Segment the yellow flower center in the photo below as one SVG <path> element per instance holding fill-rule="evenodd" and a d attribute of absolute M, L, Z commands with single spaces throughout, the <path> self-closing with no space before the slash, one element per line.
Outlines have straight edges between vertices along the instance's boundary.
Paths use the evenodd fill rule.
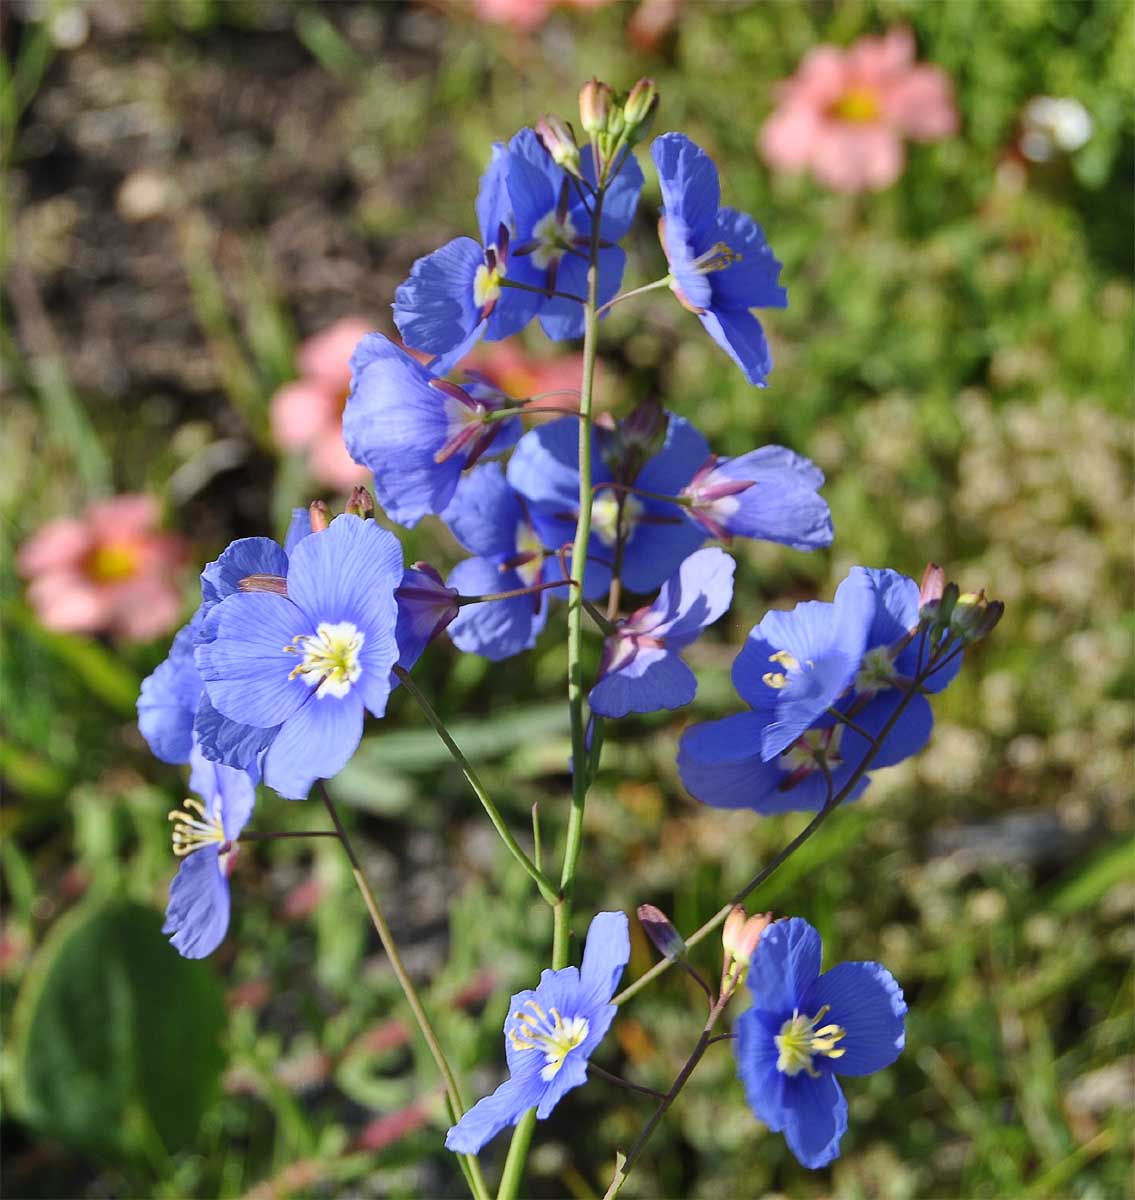
<path fill-rule="evenodd" d="M 819 1071 L 813 1066 L 813 1059 L 820 1055 L 836 1060 L 846 1053 L 845 1048 L 836 1046 L 846 1035 L 846 1031 L 840 1026 L 832 1024 L 816 1028 L 831 1007 L 825 1004 L 814 1017 L 809 1018 L 794 1010 L 793 1017 L 784 1022 L 779 1035 L 774 1039 L 778 1049 L 777 1070 L 790 1076 L 795 1076 L 803 1071 L 813 1078 L 819 1077 Z"/>
<path fill-rule="evenodd" d="M 352 622 L 328 623 L 319 623 L 315 635 L 297 635 L 291 644 L 283 648 L 285 653 L 303 653 L 303 660 L 289 675 L 288 679 L 301 678 L 307 686 L 317 688 L 316 697 L 320 699 L 330 696 L 340 698 L 345 697 L 362 673 L 360 653 L 366 637 Z"/>
<path fill-rule="evenodd" d="M 881 106 L 877 95 L 872 89 L 860 86 L 850 88 L 835 102 L 830 111 L 835 118 L 852 123 L 869 123 L 877 120 L 881 115 Z"/>
<path fill-rule="evenodd" d="M 592 529 L 596 535 L 605 545 L 613 546 L 617 540 L 620 503 L 619 495 L 612 489 L 604 489 L 592 502 Z M 644 511 L 644 505 L 632 494 L 624 494 L 622 498 L 622 517 L 625 542 L 629 542 L 633 531 Z"/>
<path fill-rule="evenodd" d="M 542 542 L 529 522 L 523 520 L 518 524 L 516 540 L 517 558 L 529 555 L 533 556 L 520 564 L 515 569 L 525 587 L 531 587 L 540 580 L 543 567 L 544 548 Z"/>
<path fill-rule="evenodd" d="M 522 1051 L 543 1050 L 546 1064 L 541 1071 L 541 1079 L 549 1082 L 560 1070 L 569 1052 L 584 1042 L 589 1030 L 587 1018 L 579 1017 L 564 1019 L 554 1007 L 546 1013 L 535 1000 L 529 999 L 524 1006 L 528 1011 L 520 1011 L 513 1014 L 514 1025 L 509 1028 L 508 1037 L 513 1048 Z"/>
<path fill-rule="evenodd" d="M 135 574 L 139 566 L 137 549 L 128 543 L 120 542 L 109 542 L 97 548 L 89 560 L 89 574 L 95 581 L 108 584 L 119 582 L 129 578 Z"/>
<path fill-rule="evenodd" d="M 488 305 L 493 304 L 500 298 L 502 273 L 499 267 L 489 268 L 484 262 L 476 268 L 473 287 L 474 301 L 478 309 L 483 309 Z"/>
<path fill-rule="evenodd" d="M 184 857 L 206 846 L 213 844 L 223 845 L 227 840 L 219 813 L 210 814 L 199 800 L 192 798 L 185 798 L 182 809 L 175 809 L 168 814 L 168 819 L 173 823 L 172 836 L 173 853 L 179 857 Z"/>

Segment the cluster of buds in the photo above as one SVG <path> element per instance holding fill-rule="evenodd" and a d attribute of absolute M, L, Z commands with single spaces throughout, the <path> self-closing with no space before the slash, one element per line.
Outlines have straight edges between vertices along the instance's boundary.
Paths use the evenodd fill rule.
<path fill-rule="evenodd" d="M 590 141 L 595 158 L 596 182 L 605 182 L 620 158 L 621 153 L 637 144 L 646 136 L 659 100 L 657 87 L 651 79 L 641 78 L 626 94 L 618 94 L 607 84 L 594 78 L 583 85 L 579 97 L 580 122 Z M 576 179 L 583 178 L 579 150 L 572 125 L 553 115 L 547 115 L 536 123 L 536 133 L 555 162 Z"/>
<path fill-rule="evenodd" d="M 988 636 L 1000 621 L 1005 607 L 1002 601 L 990 601 L 983 590 L 963 593 L 955 582 L 946 582 L 944 569 L 932 562 L 925 570 L 920 591 L 920 625 L 929 632 L 932 644 L 936 646 L 948 637 L 952 637 L 963 645 L 970 645 Z"/>

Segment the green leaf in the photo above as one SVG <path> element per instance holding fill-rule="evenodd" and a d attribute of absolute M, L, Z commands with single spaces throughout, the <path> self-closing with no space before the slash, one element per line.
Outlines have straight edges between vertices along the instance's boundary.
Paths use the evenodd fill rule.
<path fill-rule="evenodd" d="M 201 1118 L 216 1093 L 225 1059 L 218 1038 L 226 1023 L 222 987 L 206 965 L 181 959 L 161 935 L 161 921 L 154 910 L 126 901 L 92 901 L 61 920 L 37 954 L 17 1002 L 13 1022 L 15 1057 L 11 1096 L 14 1112 L 42 1133 L 82 1148 L 130 1156 L 153 1153 L 156 1141 L 170 1151 L 192 1144 Z"/>
<path fill-rule="evenodd" d="M 1047 906 L 1050 911 L 1060 915 L 1067 915 L 1089 909 L 1099 902 L 1114 885 L 1135 880 L 1135 849 L 1129 839 L 1123 839 L 1105 847 L 1099 852 L 1070 879 L 1057 884 Z"/>

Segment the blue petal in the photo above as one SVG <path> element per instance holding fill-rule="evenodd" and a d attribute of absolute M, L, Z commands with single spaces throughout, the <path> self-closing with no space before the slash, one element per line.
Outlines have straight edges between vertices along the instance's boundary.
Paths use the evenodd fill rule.
<path fill-rule="evenodd" d="M 191 759 L 190 788 L 204 801 L 209 812 L 219 811 L 226 837 L 234 842 L 250 818 L 255 801 L 255 779 L 248 771 L 223 765 L 205 758 L 199 748 L 195 746 Z"/>
<path fill-rule="evenodd" d="M 837 965 L 819 977 L 802 1000 L 801 1011 L 812 1015 L 825 1005 L 831 1005 L 825 1021 L 843 1027 L 847 1036 L 838 1044 L 845 1052 L 843 1056 L 832 1061 L 832 1070 L 841 1075 L 859 1076 L 871 1074 L 888 1066 L 896 1060 L 905 1045 L 905 1016 L 907 1008 L 901 988 L 889 971 L 877 962 L 844 962 Z"/>
<path fill-rule="evenodd" d="M 284 724 L 264 757 L 264 782 L 287 799 L 305 799 L 316 779 L 332 778 L 348 763 L 358 745 L 362 734 L 364 711 L 361 699 L 354 689 L 342 698 L 309 694 L 312 698 Z"/>
<path fill-rule="evenodd" d="M 774 718 L 763 730 L 761 742 L 761 754 L 767 762 L 782 754 L 826 712 L 846 689 L 858 665 L 856 659 L 838 651 L 832 651 L 815 659 L 808 670 L 790 673 L 788 685 L 779 691 Z"/>
<path fill-rule="evenodd" d="M 630 956 L 629 926 L 626 914 L 621 912 L 598 912 L 591 922 L 588 930 L 580 974 L 580 983 L 582 990 L 581 1004 L 607 1005 L 615 993 Z"/>
<path fill-rule="evenodd" d="M 785 1079 L 785 1102 L 791 1116 L 784 1129 L 787 1144 L 802 1165 L 811 1169 L 817 1169 L 827 1165 L 839 1156 L 839 1145 L 848 1123 L 847 1103 L 839 1084 L 832 1074 L 822 1073 L 815 1080 L 804 1074 Z"/>
<path fill-rule="evenodd" d="M 522 517 L 521 506 L 499 463 L 481 464 L 462 477 L 451 502 L 441 515 L 462 545 L 473 554 L 484 557 L 511 557 L 517 553 L 517 529 Z M 495 591 L 504 590 L 499 586 L 488 590 Z"/>
<path fill-rule="evenodd" d="M 682 563 L 677 574 L 667 580 L 646 616 L 631 618 L 635 630 L 665 638 L 668 647 L 675 648 L 687 645 L 696 639 L 702 630 L 727 612 L 732 601 L 735 564 L 732 558 L 719 548 L 711 547 L 696 551 Z"/>
<path fill-rule="evenodd" d="M 309 508 L 297 508 L 292 509 L 292 514 L 284 542 L 285 555 L 290 556 L 297 543 L 312 532 Z"/>
<path fill-rule="evenodd" d="M 897 571 L 856 566 L 848 574 L 860 576 L 872 590 L 876 603 L 873 620 L 869 630 L 866 646 L 867 650 L 882 646 L 890 646 L 906 637 L 919 623 L 919 587 L 913 580 Z"/>
<path fill-rule="evenodd" d="M 507 476 L 512 487 L 532 503 L 575 510 L 578 506 L 579 472 L 579 419 L 572 417 L 564 417 L 533 428 L 521 437 L 508 464 Z M 592 432 L 593 482 L 610 482 L 611 475 L 602 463 L 600 439 Z"/>
<path fill-rule="evenodd" d="M 834 536 L 829 506 L 816 492 L 824 480 L 823 474 L 807 459 L 779 446 L 766 446 L 736 458 L 719 461 L 712 475 L 728 480 L 753 480 L 755 485 L 718 503 L 709 509 L 730 535 L 748 537 L 779 543 L 801 550 L 810 550 L 830 545 Z"/>
<path fill-rule="evenodd" d="M 780 1026 L 775 1019 L 770 1020 L 767 1014 L 749 1008 L 738 1016 L 733 1024 L 736 1036 L 735 1053 L 738 1075 L 744 1086 L 747 1102 L 757 1118 L 765 1123 L 772 1132 L 781 1132 L 789 1116 L 783 1104 L 784 1094 L 783 1083 L 785 1076 L 775 1068 L 779 1053 L 774 1040 Z"/>
<path fill-rule="evenodd" d="M 871 764 L 871 770 L 891 766 L 917 754 L 924 748 L 932 732 L 933 714 L 927 698 L 915 695 L 909 702 L 907 708 L 887 735 Z M 896 690 L 890 689 L 880 693 L 865 707 L 853 716 L 856 724 L 877 738 L 901 701 L 902 694 Z M 841 754 L 846 762 L 857 765 L 869 750 L 868 744 L 848 727 L 842 733 Z"/>
<path fill-rule="evenodd" d="M 639 593 L 651 592 L 676 571 L 684 561 L 705 542 L 706 532 L 671 506 L 648 501 L 645 506 L 647 513 L 662 516 L 664 523 L 654 523 L 641 519 L 632 529 L 624 548 L 622 571 L 622 580 L 628 590 Z"/>
<path fill-rule="evenodd" d="M 692 702 L 696 693 L 697 681 L 693 673 L 676 652 L 663 649 L 637 647 L 613 670 L 598 681 L 588 694 L 588 703 L 596 714 L 615 719 L 624 717 L 631 713 L 647 713 L 668 709 L 678 709 Z"/>
<path fill-rule="evenodd" d="M 393 342 L 379 334 L 367 334 L 351 359 L 352 383 L 343 417 L 343 437 L 351 457 L 372 471 L 378 500 L 391 520 L 411 527 L 425 514 L 440 513 L 453 497 L 465 459 L 456 453 L 440 463 L 434 458 L 461 426 L 458 402 L 431 384 L 434 376 Z"/>
<path fill-rule="evenodd" d="M 202 684 L 195 665 L 193 647 L 202 623 L 203 614 L 200 608 L 190 622 L 175 635 L 168 657 L 143 681 L 137 703 L 139 729 L 155 756 L 166 763 L 183 763 L 189 760 L 193 742 L 192 734 L 194 714 L 202 693 Z"/>
<path fill-rule="evenodd" d="M 679 744 L 677 766 L 684 786 L 689 793 L 704 803 L 723 808 L 750 808 L 763 813 L 790 811 L 799 807 L 796 796 L 776 790 L 784 775 L 775 764 L 763 762 L 760 755 L 761 717 L 752 713 L 742 713 L 719 720 L 692 725 L 684 732 Z"/>
<path fill-rule="evenodd" d="M 749 383 L 763 388 L 773 365 L 771 353 L 761 323 L 748 310 L 713 306 L 698 316 L 703 326 L 717 344 L 724 349 L 741 369 Z"/>
<path fill-rule="evenodd" d="M 607 185 L 601 218 L 601 234 L 606 241 L 616 242 L 622 240 L 630 230 L 637 214 L 639 197 L 644 183 L 644 176 L 634 154 L 628 152 L 618 173 Z M 573 209 L 573 218 L 578 228 L 590 230 L 591 225 L 587 211 L 580 199 Z M 584 176 L 591 184 L 595 182 L 593 155 L 585 151 L 581 156 L 581 163 Z"/>
<path fill-rule="evenodd" d="M 748 981 L 754 1010 L 767 1014 L 774 1023 L 790 1018 L 820 973 L 822 947 L 819 933 L 807 922 L 799 917 L 776 921 L 765 929 L 750 963 Z"/>
<path fill-rule="evenodd" d="M 947 651 L 947 656 L 941 665 L 937 666 L 924 680 L 922 685 L 928 692 L 935 693 L 944 690 L 960 671 L 965 656 L 955 648 L 951 651 Z M 917 666 L 918 642 L 917 637 L 895 662 L 899 671 L 911 677 L 915 675 Z M 926 665 L 925 657 L 922 664 Z"/>
<path fill-rule="evenodd" d="M 456 1153 L 476 1154 L 504 1128 L 516 1124 L 524 1113 L 539 1102 L 540 1093 L 532 1094 L 533 1089 L 511 1078 L 500 1085 L 494 1092 L 480 1100 L 460 1118 L 457 1124 L 449 1129 L 445 1141 L 446 1148 Z"/>
<path fill-rule="evenodd" d="M 169 889 L 169 901 L 162 933 L 172 934 L 171 943 L 184 958 L 197 959 L 208 956 L 221 944 L 227 932 L 230 916 L 229 884 L 219 864 L 219 846 L 211 845 L 190 854 L 183 859 Z"/>
<path fill-rule="evenodd" d="M 517 240 L 522 242 L 530 238 L 537 222 L 556 207 L 560 186 L 565 176 L 561 168 L 557 167 L 533 130 L 521 129 L 510 141 L 507 184 L 511 202 Z"/>
<path fill-rule="evenodd" d="M 672 215 L 679 218 L 688 230 L 694 252 L 699 253 L 712 240 L 720 199 L 720 189 L 716 167 L 704 151 L 683 134 L 671 132 L 656 138 L 651 147 L 651 155 L 658 172 L 663 201 L 663 210 L 668 222 Z"/>
<path fill-rule="evenodd" d="M 502 143 L 493 143 L 489 165 L 481 179 L 475 206 L 482 242 L 485 247 L 494 246 L 498 243 L 498 233 L 501 225 L 511 226 L 511 204 L 507 188 L 508 166 L 508 148 Z"/>
<path fill-rule="evenodd" d="M 561 341 L 582 337 L 584 326 L 583 304 L 560 297 L 552 297 L 543 303 L 540 313 L 540 323 L 546 335 L 552 340 Z M 626 253 L 616 246 L 601 248 L 598 254 L 599 275 L 597 299 L 600 306 L 612 299 L 618 292 L 626 265 Z M 557 276 L 556 289 L 572 295 L 587 296 L 588 261 L 574 255 L 567 255 L 561 260 Z"/>
<path fill-rule="evenodd" d="M 457 611 L 454 594 L 432 575 L 415 567 L 407 567 L 403 574 L 400 589 L 414 589 L 414 595 L 396 594 L 398 609 L 396 636 L 399 652 L 398 665 L 407 671 L 411 669 L 429 643 L 454 619 Z"/>
<path fill-rule="evenodd" d="M 257 537 L 237 540 L 230 544 L 218 559 L 208 564 L 201 573 L 203 607 L 207 611 L 222 600 L 240 592 L 239 583 L 242 578 L 255 574 L 286 576 L 288 567 L 288 555 L 277 543 L 267 538 Z"/>
<path fill-rule="evenodd" d="M 648 491 L 677 496 L 711 455 L 709 444 L 701 433 L 687 420 L 669 412 L 665 439 L 659 451 L 645 463 L 635 479 L 636 486 Z M 675 507 L 663 506 L 659 511 L 668 511 L 674 516 Z"/>
<path fill-rule="evenodd" d="M 400 584 L 403 571 L 401 546 L 394 536 L 371 521 L 347 513 L 335 518 L 327 529 L 300 542 L 292 556 L 288 577 L 288 597 L 307 617 L 313 631 L 321 623 L 352 622 L 365 637 L 358 659 L 363 671 L 355 686 L 369 711 L 377 717 L 382 717 L 389 692 L 389 672 L 399 657 L 395 633 L 398 609 L 393 590 Z"/>
<path fill-rule="evenodd" d="M 405 344 L 430 354 L 444 354 L 466 339 L 480 323 L 481 314 L 474 300 L 474 282 L 477 269 L 484 261 L 484 252 L 473 238 L 460 237 L 413 263 L 409 278 L 398 287 L 395 294 L 394 319 Z"/>
<path fill-rule="evenodd" d="M 782 265 L 774 256 L 759 224 L 747 214 L 725 207 L 718 211 L 713 240 L 723 242 L 741 255 L 740 261 L 723 270 L 710 273 L 709 279 L 714 298 L 714 307 L 741 309 L 776 307 L 783 308 L 787 306 L 787 293 L 778 281 Z"/>
<path fill-rule="evenodd" d="M 533 647 L 546 622 L 547 606 L 546 592 L 533 596 L 524 596 L 463 606 L 448 628 L 449 635 L 457 648 L 498 662 Z M 470 558 L 456 565 L 447 580 L 447 585 L 457 589 L 462 595 L 484 595 L 522 587 L 523 583 L 515 571 L 501 572 L 495 563 L 483 558 Z"/>
<path fill-rule="evenodd" d="M 301 680 L 288 678 L 300 657 L 284 651 L 296 635 L 314 632 L 310 622 L 289 598 L 264 592 L 232 595 L 211 610 L 203 633 L 211 638 L 196 647 L 196 664 L 213 707 L 230 720 L 267 729 L 283 722 L 305 702 L 311 691 Z"/>
<path fill-rule="evenodd" d="M 279 726 L 265 728 L 247 725 L 227 719 L 214 708 L 207 695 L 203 693 L 194 720 L 193 729 L 194 737 L 203 755 L 210 760 L 240 769 L 253 770 L 259 756 L 275 738 Z"/>

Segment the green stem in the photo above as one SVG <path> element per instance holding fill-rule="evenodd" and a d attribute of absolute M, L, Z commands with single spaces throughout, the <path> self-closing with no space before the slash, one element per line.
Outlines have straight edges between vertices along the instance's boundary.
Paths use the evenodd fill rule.
<path fill-rule="evenodd" d="M 501 277 L 500 282 L 501 286 L 527 291 L 546 297 L 563 298 L 582 304 L 586 303 L 583 297 L 574 294 L 552 289 L 542 288 Z"/>
<path fill-rule="evenodd" d="M 515 1200 L 519 1193 L 536 1119 L 536 1108 L 528 1110 L 516 1125 L 510 1144 L 497 1195 L 497 1200 Z"/>
<path fill-rule="evenodd" d="M 363 872 L 358 858 L 324 782 L 320 779 L 316 786 L 334 826 L 336 834 L 347 856 L 353 876 L 362 896 L 370 918 L 420 1031 L 428 1047 L 444 1083 L 451 1120 L 456 1123 L 466 1111 L 459 1085 L 398 951 L 395 940 L 374 893 Z M 462 1167 L 476 1200 L 488 1200 L 489 1194 L 476 1156 L 462 1155 Z"/>
<path fill-rule="evenodd" d="M 454 601 L 459 607 L 472 604 L 510 599 L 522 596 L 535 595 L 543 591 L 559 587 L 570 586 L 571 580 L 555 580 L 547 582 L 497 593 L 470 596 L 458 595 Z"/>
<path fill-rule="evenodd" d="M 668 275 L 651 283 L 617 295 L 598 309 L 597 316 L 602 316 L 615 305 L 623 301 L 659 288 L 670 286 L 673 281 L 672 276 Z"/>
<path fill-rule="evenodd" d="M 415 699 L 427 720 L 435 730 L 464 774 L 506 847 L 535 883 L 542 897 L 551 905 L 556 905 L 560 897 L 550 881 L 518 844 L 472 766 L 454 740 L 440 717 L 406 671 L 398 665 L 393 670 L 409 694 Z"/>

